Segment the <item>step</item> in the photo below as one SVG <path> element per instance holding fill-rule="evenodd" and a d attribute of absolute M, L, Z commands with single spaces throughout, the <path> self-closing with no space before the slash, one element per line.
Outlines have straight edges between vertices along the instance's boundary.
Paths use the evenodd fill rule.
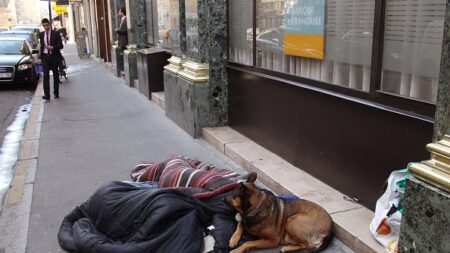
<path fill-rule="evenodd" d="M 345 195 L 291 164 L 229 127 L 218 127 L 216 128 L 203 128 L 201 137 L 248 172 L 258 172 L 258 179 L 277 194 L 294 194 L 302 198 L 316 202 L 326 209 L 331 215 L 333 219 L 335 232 L 336 237 L 349 247 L 356 252 L 387 252 L 371 235 L 369 229 L 369 225 L 374 216 L 372 211 L 359 204 L 348 201 L 344 199 Z"/>
<path fill-rule="evenodd" d="M 164 110 L 165 110 L 165 98 L 164 91 L 160 91 L 162 92 L 152 92 L 151 95 L 151 100 L 159 106 Z"/>

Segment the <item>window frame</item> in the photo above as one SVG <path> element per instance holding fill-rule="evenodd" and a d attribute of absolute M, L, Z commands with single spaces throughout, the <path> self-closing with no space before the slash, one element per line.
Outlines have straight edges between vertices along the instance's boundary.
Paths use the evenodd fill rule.
<path fill-rule="evenodd" d="M 431 102 L 420 100 L 391 93 L 381 90 L 381 86 L 384 34 L 386 0 L 375 0 L 375 6 L 371 62 L 370 85 L 369 92 L 362 91 L 336 85 L 329 83 L 266 69 L 258 67 L 256 60 L 257 56 L 256 47 L 256 32 L 257 0 L 252 0 L 253 4 L 253 9 L 252 13 L 253 17 L 253 33 L 252 66 L 242 64 L 229 61 L 227 65 L 230 68 L 276 80 L 296 86 L 309 88 L 324 93 L 347 98 L 353 101 L 379 108 L 433 123 L 435 115 L 434 115 L 436 106 Z M 227 8 L 228 21 L 230 17 L 229 8 Z"/>

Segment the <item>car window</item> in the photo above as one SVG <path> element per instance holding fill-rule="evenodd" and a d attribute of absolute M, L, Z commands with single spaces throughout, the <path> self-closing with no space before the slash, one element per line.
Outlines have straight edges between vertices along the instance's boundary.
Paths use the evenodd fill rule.
<path fill-rule="evenodd" d="M 24 38 L 32 45 L 37 45 L 37 39 L 35 39 L 35 36 L 31 33 L 19 33 L 13 32 L 15 33 L 0 33 L 0 37 L 15 37 Z"/>
<path fill-rule="evenodd" d="M 17 40 L 18 41 L 8 40 L 0 40 L 0 54 L 20 54 L 24 46 L 23 41 Z"/>

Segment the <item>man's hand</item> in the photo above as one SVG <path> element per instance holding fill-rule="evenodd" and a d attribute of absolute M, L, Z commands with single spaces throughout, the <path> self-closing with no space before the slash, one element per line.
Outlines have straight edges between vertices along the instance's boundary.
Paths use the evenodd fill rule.
<path fill-rule="evenodd" d="M 116 32 L 120 30 L 118 29 L 117 27 L 115 30 Z"/>
<path fill-rule="evenodd" d="M 53 48 L 53 46 L 49 45 L 48 44 L 47 49 L 52 50 Z"/>

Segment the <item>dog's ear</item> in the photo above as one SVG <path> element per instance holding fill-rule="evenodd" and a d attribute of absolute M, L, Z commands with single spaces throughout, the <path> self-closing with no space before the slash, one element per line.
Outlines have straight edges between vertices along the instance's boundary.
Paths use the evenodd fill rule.
<path fill-rule="evenodd" d="M 257 177 L 257 173 L 253 172 L 249 174 L 248 173 L 247 182 L 252 183 L 254 183 L 256 181 Z"/>

